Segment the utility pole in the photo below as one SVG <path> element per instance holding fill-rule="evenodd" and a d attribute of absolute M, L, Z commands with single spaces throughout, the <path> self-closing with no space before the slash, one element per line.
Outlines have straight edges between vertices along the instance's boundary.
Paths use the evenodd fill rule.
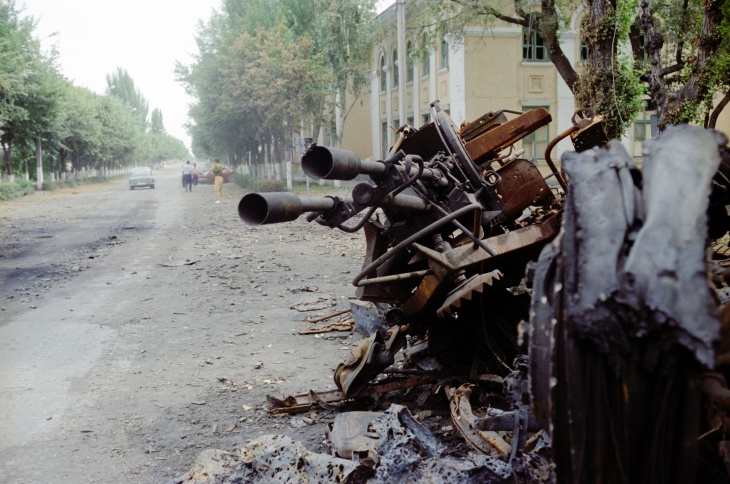
<path fill-rule="evenodd" d="M 398 88 L 398 99 L 399 121 L 399 127 L 407 122 L 406 101 L 406 64 L 407 66 L 405 36 L 406 32 L 405 23 L 405 14 L 406 0 L 397 0 L 396 9 L 397 7 L 397 29 L 398 75 L 399 79 Z"/>

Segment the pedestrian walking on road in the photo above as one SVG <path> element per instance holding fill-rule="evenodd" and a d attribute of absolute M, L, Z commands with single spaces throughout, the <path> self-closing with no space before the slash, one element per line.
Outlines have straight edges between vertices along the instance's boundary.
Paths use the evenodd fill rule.
<path fill-rule="evenodd" d="M 215 177 L 214 180 L 214 187 L 216 198 L 216 203 L 221 203 L 222 195 L 222 189 L 224 180 L 222 174 L 223 176 L 223 167 L 220 163 L 219 159 L 215 158 L 211 171 Z"/>
<path fill-rule="evenodd" d="M 193 186 L 197 186 L 198 184 L 198 178 L 199 174 L 196 163 L 193 163 L 192 169 L 191 170 L 192 182 Z"/>
<path fill-rule="evenodd" d="M 189 160 L 183 165 L 183 186 L 187 192 L 192 190 L 192 177 L 191 175 L 192 167 Z"/>

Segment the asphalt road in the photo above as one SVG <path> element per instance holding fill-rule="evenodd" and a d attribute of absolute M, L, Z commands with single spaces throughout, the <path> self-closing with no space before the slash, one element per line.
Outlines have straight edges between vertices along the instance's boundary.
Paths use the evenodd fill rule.
<path fill-rule="evenodd" d="M 0 205 L 0 482 L 161 482 L 187 471 L 200 450 L 210 447 L 232 450 L 248 439 L 265 433 L 284 433 L 320 449 L 327 417 L 311 413 L 310 425 L 303 427 L 295 419 L 268 417 L 264 397 L 333 388 L 331 372 L 359 337 L 348 333 L 304 337 L 297 332 L 308 324 L 302 319 L 345 306 L 354 292 L 350 282 L 359 268 L 364 250 L 360 235 L 344 234 L 300 221 L 280 226 L 248 227 L 240 222 L 235 208 L 244 191 L 234 185 L 225 184 L 223 204 L 214 204 L 213 186 L 199 186 L 189 194 L 181 188 L 178 167 L 156 170 L 156 189 L 129 190 L 125 178 L 94 186 L 39 193 Z M 303 313 L 301 304 L 316 302 L 318 310 Z"/>

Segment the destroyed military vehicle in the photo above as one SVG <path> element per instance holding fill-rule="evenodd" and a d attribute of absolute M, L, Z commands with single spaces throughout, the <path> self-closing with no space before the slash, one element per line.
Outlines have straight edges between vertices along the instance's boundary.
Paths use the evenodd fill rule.
<path fill-rule="evenodd" d="M 350 197 L 301 198 L 289 193 L 252 193 L 244 196 L 237 209 L 243 221 L 256 225 L 293 221 L 305 213 L 308 221 L 350 232 L 363 231 L 367 243 L 362 269 L 353 280 L 358 300 L 370 303 L 378 327 L 337 367 L 334 378 L 339 391 L 306 393 L 273 402 L 276 411 L 292 412 L 315 405 L 381 393 L 415 385 L 436 383 L 449 401 L 455 426 L 471 446 L 503 466 L 493 479 L 572 482 L 657 482 L 728 479 L 730 447 L 726 414 L 730 401 L 724 365 L 730 361 L 720 324 L 723 275 L 708 281 L 708 231 L 721 235 L 727 231 L 728 173 L 718 170 L 726 139 L 718 132 L 690 126 L 669 128 L 658 140 L 646 143 L 642 170 L 637 167 L 620 142 L 606 142 L 600 117 L 585 109 L 575 114 L 572 127 L 548 144 L 543 171 L 513 145 L 552 120 L 547 110 L 491 112 L 458 128 L 435 100 L 431 105 L 434 122 L 417 129 L 405 125 L 386 160 L 364 161 L 348 150 L 312 145 L 302 158 L 302 168 L 309 177 L 331 180 L 367 179 L 355 185 Z M 577 151 L 565 153 L 559 170 L 550 153 L 559 140 L 569 137 Z M 471 411 L 475 400 L 481 404 L 497 392 L 501 403 L 488 402 L 482 416 Z M 396 354 L 402 351 L 403 368 L 392 372 Z"/>

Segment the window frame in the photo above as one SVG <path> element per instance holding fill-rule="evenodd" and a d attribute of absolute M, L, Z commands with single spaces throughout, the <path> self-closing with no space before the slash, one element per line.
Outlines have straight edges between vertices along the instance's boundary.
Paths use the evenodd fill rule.
<path fill-rule="evenodd" d="M 420 69 L 421 67 L 421 77 L 426 77 L 430 75 L 430 48 L 424 45 L 424 50 L 421 56 Z"/>
<path fill-rule="evenodd" d="M 392 56 L 393 61 L 392 64 L 393 66 L 392 87 L 395 88 L 399 86 L 399 82 L 398 55 L 397 49 L 393 49 Z"/>
<path fill-rule="evenodd" d="M 406 45 L 406 82 L 413 82 L 414 78 L 414 61 L 412 57 L 413 47 L 413 43 L 409 40 Z"/>
<path fill-rule="evenodd" d="M 539 35 L 536 30 L 527 27 L 523 27 L 522 32 L 522 62 L 549 62 L 549 58 L 546 46 L 543 39 Z"/>
<path fill-rule="evenodd" d="M 449 46 L 448 42 L 443 35 L 440 37 L 439 48 L 439 70 L 447 69 L 449 66 Z"/>
<path fill-rule="evenodd" d="M 385 55 L 381 53 L 379 65 L 380 83 L 380 93 L 385 92 L 387 88 L 387 79 L 385 67 Z"/>

